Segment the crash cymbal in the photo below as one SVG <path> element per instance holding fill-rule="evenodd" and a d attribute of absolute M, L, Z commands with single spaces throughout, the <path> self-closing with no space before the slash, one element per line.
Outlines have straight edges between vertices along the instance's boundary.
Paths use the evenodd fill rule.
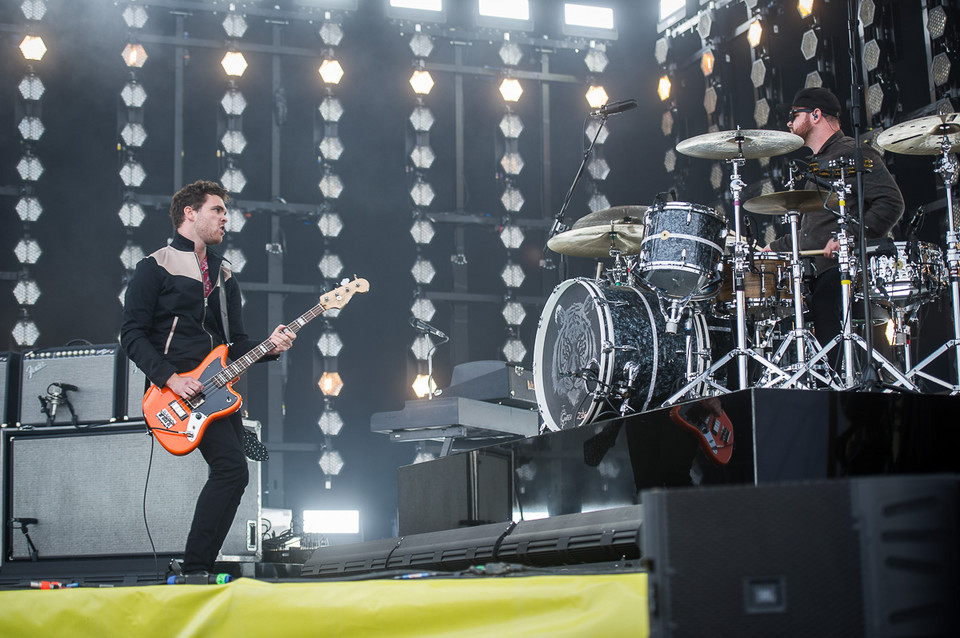
<path fill-rule="evenodd" d="M 600 225 L 609 226 L 610 223 L 623 224 L 642 224 L 644 215 L 648 207 L 639 205 L 626 205 L 613 207 L 588 214 L 576 221 L 571 228 L 576 229 Z"/>
<path fill-rule="evenodd" d="M 626 255 L 638 254 L 641 250 L 644 229 L 642 225 L 636 224 L 621 224 L 611 223 L 606 225 L 598 225 L 576 228 L 557 234 L 549 240 L 547 244 L 550 249 L 558 253 L 576 257 L 603 258 L 611 256 L 611 250 Z"/>
<path fill-rule="evenodd" d="M 793 151 L 803 146 L 803 139 L 793 133 L 771 130 L 751 129 L 749 130 L 732 130 L 703 134 L 680 142 L 676 147 L 677 151 L 689 156 L 706 159 L 733 159 L 741 156 L 746 159 L 777 156 Z"/>
<path fill-rule="evenodd" d="M 821 192 L 813 190 L 790 190 L 762 195 L 750 199 L 743 203 L 743 208 L 751 213 L 770 215 L 781 215 L 791 211 L 796 211 L 804 213 L 820 210 L 824 207 L 824 196 Z M 835 206 L 839 202 L 836 194 L 831 194 L 829 200 L 825 203 L 829 206 Z"/>
<path fill-rule="evenodd" d="M 876 144 L 885 150 L 899 154 L 920 155 L 935 155 L 941 153 L 943 137 L 946 133 L 950 144 L 950 152 L 960 151 L 960 114 L 950 113 L 919 118 L 898 124 L 884 131 L 876 137 Z"/>

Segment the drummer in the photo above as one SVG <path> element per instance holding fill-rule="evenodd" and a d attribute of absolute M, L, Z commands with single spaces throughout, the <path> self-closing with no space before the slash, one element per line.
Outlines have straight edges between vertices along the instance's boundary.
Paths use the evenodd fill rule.
<path fill-rule="evenodd" d="M 816 338 L 823 346 L 841 332 L 842 320 L 841 282 L 837 257 L 839 244 L 835 237 L 840 228 L 835 214 L 824 210 L 802 214 L 799 232 L 799 250 L 822 249 L 823 254 L 814 258 L 814 277 L 810 284 L 810 295 L 807 299 Z M 837 97 L 826 88 L 806 88 L 798 91 L 789 107 L 787 127 L 802 139 L 813 154 L 806 160 L 825 167 L 829 161 L 844 158 L 852 158 L 857 144 L 855 139 L 844 134 L 839 121 L 841 106 Z M 872 171 L 863 174 L 866 238 L 879 238 L 887 235 L 904 213 L 904 201 L 898 186 L 878 153 L 871 148 L 862 146 L 864 160 L 872 160 Z M 766 251 L 791 252 L 790 234 L 778 238 L 761 250 Z M 848 215 L 857 220 L 857 194 L 855 188 L 846 201 Z M 804 187 L 809 190 L 822 188 L 810 179 Z M 856 233 L 855 226 L 847 226 L 850 233 Z M 832 357 L 834 365 L 840 359 Z M 839 354 L 839 347 L 832 354 Z"/>

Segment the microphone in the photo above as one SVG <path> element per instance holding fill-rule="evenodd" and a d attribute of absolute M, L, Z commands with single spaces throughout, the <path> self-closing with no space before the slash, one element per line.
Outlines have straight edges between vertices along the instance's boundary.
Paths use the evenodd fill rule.
<path fill-rule="evenodd" d="M 423 321 L 415 317 L 411 317 L 409 321 L 412 327 L 424 333 L 431 334 L 440 339 L 448 339 L 447 335 L 438 329 Z"/>
<path fill-rule="evenodd" d="M 34 525 L 38 524 L 38 519 L 36 518 L 24 517 L 26 518 L 13 518 L 11 522 L 14 523 L 19 523 L 23 525 L 28 525 L 32 524 Z"/>
<path fill-rule="evenodd" d="M 637 99 L 629 99 L 615 102 L 610 102 L 593 111 L 589 114 L 594 117 L 601 116 L 607 116 L 617 114 L 637 107 L 638 103 Z"/>

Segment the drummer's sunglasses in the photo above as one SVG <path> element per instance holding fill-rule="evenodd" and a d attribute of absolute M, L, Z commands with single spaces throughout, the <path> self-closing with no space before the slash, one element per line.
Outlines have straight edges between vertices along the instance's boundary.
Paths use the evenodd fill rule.
<path fill-rule="evenodd" d="M 798 115 L 802 113 L 811 113 L 817 109 L 809 108 L 797 108 L 795 109 L 791 109 L 788 113 L 788 121 L 792 122 L 796 117 Z"/>

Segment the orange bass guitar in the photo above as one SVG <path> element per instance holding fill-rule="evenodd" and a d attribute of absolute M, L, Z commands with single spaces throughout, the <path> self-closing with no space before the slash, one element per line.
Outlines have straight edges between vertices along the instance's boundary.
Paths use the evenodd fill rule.
<path fill-rule="evenodd" d="M 144 416 L 149 430 L 166 450 L 175 455 L 186 455 L 198 446 L 207 425 L 238 410 L 242 403 L 242 397 L 232 388 L 232 384 L 253 364 L 274 349 L 274 344 L 267 339 L 234 362 L 227 364 L 227 345 L 221 345 L 214 348 L 197 368 L 185 374 L 204 383 L 204 391 L 190 399 L 184 399 L 165 386 L 161 389 L 152 384 L 147 390 L 142 403 Z M 344 307 L 355 294 L 369 291 L 369 283 L 364 279 L 356 279 L 321 296 L 318 304 L 287 325 L 288 329 L 295 333 L 327 309 Z"/>

